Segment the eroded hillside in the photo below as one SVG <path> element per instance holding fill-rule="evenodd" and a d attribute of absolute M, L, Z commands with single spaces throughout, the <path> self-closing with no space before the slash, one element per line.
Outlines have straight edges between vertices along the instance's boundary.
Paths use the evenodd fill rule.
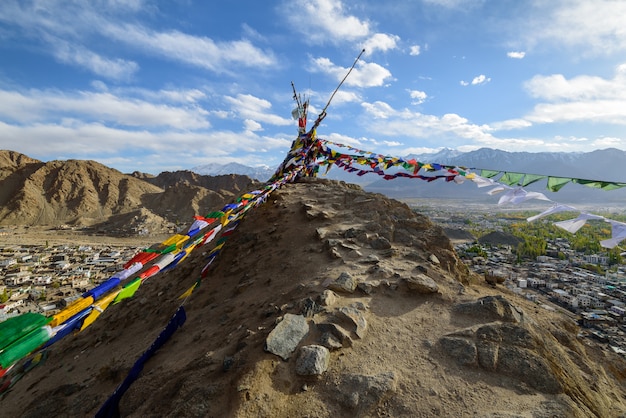
<path fill-rule="evenodd" d="M 236 175 L 215 177 L 203 176 L 186 171 L 162 173 L 157 177 L 137 174 L 128 175 L 94 161 L 76 160 L 42 162 L 12 151 L 0 151 L 0 225 L 17 225 L 57 227 L 61 225 L 88 226 L 99 232 L 113 234 L 152 233 L 156 234 L 169 232 L 182 222 L 186 222 L 197 214 L 204 214 L 230 201 L 243 190 L 248 190 L 254 183 L 249 177 Z"/>

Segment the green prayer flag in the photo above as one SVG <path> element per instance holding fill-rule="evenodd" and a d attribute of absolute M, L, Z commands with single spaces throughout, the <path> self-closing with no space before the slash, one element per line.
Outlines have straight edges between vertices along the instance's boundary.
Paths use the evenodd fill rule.
<path fill-rule="evenodd" d="M 529 174 L 525 174 L 523 181 L 521 184 L 524 187 L 536 182 L 537 181 L 546 178 L 546 176 L 544 175 Z"/>
<path fill-rule="evenodd" d="M 569 178 L 555 177 L 548 177 L 547 188 L 549 190 L 553 192 L 557 192 L 568 183 L 572 181 L 574 179 Z"/>
<path fill-rule="evenodd" d="M 481 171 L 481 177 L 489 178 L 493 178 L 494 177 L 500 173 L 500 171 L 483 169 Z"/>
<path fill-rule="evenodd" d="M 138 289 L 142 282 L 140 278 L 138 277 L 131 282 L 126 285 L 118 294 L 113 303 L 113 304 L 118 304 L 121 300 L 132 297 Z"/>
<path fill-rule="evenodd" d="M 521 181 L 524 176 L 524 173 L 506 172 L 505 172 L 501 178 L 500 176 L 499 182 L 510 186 L 513 186 L 521 184 Z"/>

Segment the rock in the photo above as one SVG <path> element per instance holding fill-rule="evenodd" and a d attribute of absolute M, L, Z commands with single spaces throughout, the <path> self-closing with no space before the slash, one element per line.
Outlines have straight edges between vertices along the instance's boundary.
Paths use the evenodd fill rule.
<path fill-rule="evenodd" d="M 330 350 L 334 350 L 338 349 L 343 348 L 343 345 L 341 341 L 335 335 L 330 332 L 325 332 L 321 335 L 320 340 L 320 344 Z"/>
<path fill-rule="evenodd" d="M 350 321 L 356 326 L 355 333 L 360 338 L 365 338 L 367 331 L 367 322 L 363 314 L 357 309 L 353 307 L 343 307 L 338 310 L 338 312 Z"/>
<path fill-rule="evenodd" d="M 353 344 L 353 342 L 349 331 L 337 324 L 333 323 L 320 323 L 316 325 L 319 330 L 324 333 L 328 332 L 335 336 L 341 343 L 343 347 L 351 347 Z"/>
<path fill-rule="evenodd" d="M 324 309 L 318 305 L 312 298 L 309 297 L 304 299 L 299 302 L 300 313 L 306 317 L 313 317 L 317 313 L 321 312 Z"/>
<path fill-rule="evenodd" d="M 328 289 L 339 292 L 352 293 L 354 292 L 358 284 L 356 279 L 346 272 L 342 272 L 336 280 L 328 285 Z"/>
<path fill-rule="evenodd" d="M 331 247 L 329 251 L 330 254 L 332 258 L 337 259 L 341 259 L 342 257 L 339 251 L 335 247 Z"/>
<path fill-rule="evenodd" d="M 344 249 L 349 250 L 360 250 L 361 248 L 361 247 L 355 244 L 347 242 L 343 242 L 339 245 Z"/>
<path fill-rule="evenodd" d="M 330 358 L 330 353 L 327 348 L 319 345 L 311 345 L 307 346 L 304 346 L 300 348 L 296 362 L 296 373 L 303 376 L 320 375 L 328 369 Z"/>
<path fill-rule="evenodd" d="M 391 248 L 391 244 L 387 238 L 383 237 L 379 237 L 374 239 L 370 242 L 370 245 L 373 249 L 378 250 L 384 250 L 389 249 Z"/>
<path fill-rule="evenodd" d="M 435 281 L 429 277 L 423 274 L 417 274 L 406 279 L 405 279 L 409 289 L 421 294 L 427 294 L 436 293 L 439 291 L 439 287 Z"/>
<path fill-rule="evenodd" d="M 360 260 L 359 259 L 359 263 L 364 264 L 376 264 L 380 262 L 380 258 L 374 254 L 371 254 L 366 257 Z"/>
<path fill-rule="evenodd" d="M 434 264 L 439 265 L 440 263 L 439 259 L 433 254 L 432 253 L 429 257 L 429 261 Z"/>
<path fill-rule="evenodd" d="M 368 268 L 367 272 L 374 278 L 379 279 L 388 279 L 392 277 L 393 275 L 393 271 L 377 264 L 374 265 Z"/>
<path fill-rule="evenodd" d="M 455 314 L 475 316 L 486 322 L 489 321 L 499 321 L 519 323 L 523 321 L 524 315 L 521 309 L 511 304 L 505 297 L 499 296 L 489 296 L 481 298 L 473 302 L 462 303 L 454 306 L 453 310 Z"/>
<path fill-rule="evenodd" d="M 362 292 L 367 295 L 371 295 L 374 291 L 374 287 L 372 283 L 364 282 L 359 282 L 357 286 L 358 289 Z"/>
<path fill-rule="evenodd" d="M 534 340 L 530 331 L 522 326 L 509 323 L 490 323 L 482 326 L 475 330 L 470 328 L 450 334 L 441 338 L 440 343 L 443 352 L 456 359 L 460 365 L 471 366 L 477 365 L 485 370 L 502 374 L 518 380 L 541 392 L 554 394 L 562 392 L 562 387 L 547 361 L 535 350 L 537 344 Z"/>
<path fill-rule="evenodd" d="M 343 233 L 344 238 L 355 238 L 358 236 L 359 232 L 359 231 L 354 228 L 349 228 Z"/>
<path fill-rule="evenodd" d="M 440 339 L 440 343 L 443 350 L 446 353 L 450 356 L 456 359 L 458 364 L 465 366 L 472 366 L 477 364 L 477 350 L 473 341 L 462 338 L 449 336 L 445 336 Z"/>
<path fill-rule="evenodd" d="M 371 376 L 365 375 L 344 375 L 338 389 L 338 399 L 341 404 L 355 411 L 355 416 L 370 416 L 370 412 L 383 403 L 389 396 L 396 391 L 397 381 L 395 373 L 390 371 Z"/>
<path fill-rule="evenodd" d="M 305 317 L 301 315 L 285 314 L 283 320 L 277 324 L 275 328 L 270 333 L 266 339 L 266 351 L 270 352 L 279 356 L 285 360 L 288 360 L 293 352 L 297 347 L 300 342 L 308 333 L 309 327 Z"/>
<path fill-rule="evenodd" d="M 334 292 L 331 290 L 327 289 L 323 291 L 323 292 L 319 297 L 319 301 L 322 306 L 331 306 L 336 304 L 339 299 L 339 296 Z"/>
<path fill-rule="evenodd" d="M 530 350 L 525 349 L 513 346 L 500 346 L 498 354 L 498 360 L 496 370 L 501 373 L 517 378 L 532 387 L 541 392 L 554 394 L 562 392 L 562 388 L 556 377 L 555 377 L 546 361 Z"/>

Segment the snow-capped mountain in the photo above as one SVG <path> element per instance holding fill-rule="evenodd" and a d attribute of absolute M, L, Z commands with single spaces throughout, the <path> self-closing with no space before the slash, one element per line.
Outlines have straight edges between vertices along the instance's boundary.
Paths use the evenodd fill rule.
<path fill-rule="evenodd" d="M 454 155 L 454 153 L 430 154 L 406 157 L 425 163 L 437 163 L 469 168 L 480 174 L 482 169 L 584 179 L 626 183 L 626 175 L 622 167 L 626 161 L 626 152 L 616 149 L 597 150 L 586 153 L 541 152 L 537 153 L 523 152 L 510 152 L 487 148 Z M 453 187 L 437 182 L 427 183 L 407 179 L 383 180 L 374 175 L 366 175 L 371 181 L 364 185 L 366 190 L 384 193 L 396 197 L 472 198 L 479 196 L 472 184 L 466 187 Z M 622 201 L 626 196 L 626 188 L 609 192 L 577 185 L 568 186 L 557 193 L 545 191 L 545 181 L 531 185 L 527 189 L 544 192 L 557 201 L 579 202 Z"/>
<path fill-rule="evenodd" d="M 220 175 L 235 174 L 246 175 L 254 179 L 265 182 L 274 174 L 275 169 L 264 165 L 253 167 L 234 162 L 223 164 L 207 164 L 194 167 L 189 170 L 202 175 L 216 176 Z"/>

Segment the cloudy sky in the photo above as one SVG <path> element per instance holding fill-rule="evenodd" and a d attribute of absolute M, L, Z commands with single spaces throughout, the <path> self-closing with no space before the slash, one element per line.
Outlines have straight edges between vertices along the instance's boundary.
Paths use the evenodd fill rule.
<path fill-rule="evenodd" d="M 626 150 L 626 1 L 606 0 L 359 0 L 212 1 L 194 0 L 0 0 L 0 149 L 14 150 L 44 161 L 59 159 L 92 159 L 125 172 L 140 171 L 156 174 L 211 163 L 239 162 L 250 166 L 279 164 L 296 134 L 296 122 L 292 120 L 292 80 L 300 93 L 310 98 L 312 117 L 320 111 L 361 50 L 366 52 L 329 107 L 328 115 L 318 132 L 321 137 L 383 154 L 398 156 L 437 151 L 444 147 L 467 151 L 484 147 L 515 151 L 587 151 L 612 147 Z"/>

